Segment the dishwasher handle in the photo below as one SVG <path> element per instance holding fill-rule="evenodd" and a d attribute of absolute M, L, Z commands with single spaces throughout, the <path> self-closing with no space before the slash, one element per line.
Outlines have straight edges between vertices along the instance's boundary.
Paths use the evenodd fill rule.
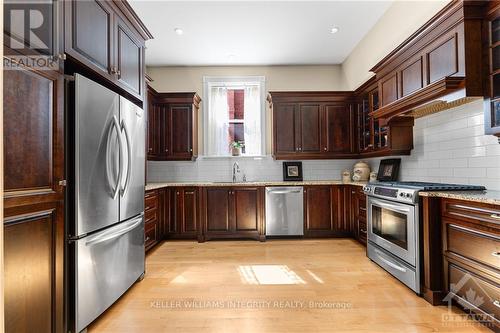
<path fill-rule="evenodd" d="M 303 188 L 301 187 L 297 187 L 293 188 L 266 188 L 267 193 L 272 194 L 290 194 L 294 193 L 299 194 L 303 192 Z"/>

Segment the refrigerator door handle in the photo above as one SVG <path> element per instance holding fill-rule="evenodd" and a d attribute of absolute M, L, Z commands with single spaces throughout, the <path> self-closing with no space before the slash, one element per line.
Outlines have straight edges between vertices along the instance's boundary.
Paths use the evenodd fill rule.
<path fill-rule="evenodd" d="M 104 242 L 109 240 L 114 239 L 122 235 L 127 233 L 131 230 L 132 230 L 136 227 L 141 223 L 143 219 L 142 214 L 141 217 L 130 222 L 129 225 L 119 230 L 114 231 L 110 232 L 106 232 L 95 236 L 86 241 L 85 244 L 87 246 L 96 244 Z"/>
<path fill-rule="evenodd" d="M 112 119 L 112 124 L 108 133 L 107 143 L 106 150 L 106 173 L 109 184 L 112 190 L 112 195 L 113 199 L 116 199 L 120 188 L 120 181 L 122 177 L 122 167 L 119 168 L 118 176 L 116 182 L 116 187 L 114 188 L 111 182 L 112 177 L 111 165 L 110 158 L 111 160 L 111 153 L 110 149 L 112 133 L 113 133 L 113 129 L 116 129 L 119 146 L 121 148 L 123 144 L 122 139 L 120 135 L 120 128 L 118 120 L 115 114 Z"/>
<path fill-rule="evenodd" d="M 130 181 L 132 162 L 131 141 L 129 131 L 125 122 L 125 121 L 122 120 L 122 128 L 125 135 L 127 147 L 127 168 L 125 182 L 121 190 L 121 197 L 125 194 L 127 189 L 130 182 Z M 120 187 L 122 182 L 120 180 Z"/>

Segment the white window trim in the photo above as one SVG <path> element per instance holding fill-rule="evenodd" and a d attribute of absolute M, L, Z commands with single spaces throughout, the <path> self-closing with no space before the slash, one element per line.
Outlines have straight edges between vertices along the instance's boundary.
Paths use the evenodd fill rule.
<path fill-rule="evenodd" d="M 227 83 L 242 83 L 242 84 L 259 82 L 260 87 L 261 113 L 261 155 L 249 155 L 239 156 L 239 158 L 244 157 L 259 157 L 266 156 L 266 83 L 265 76 L 203 76 L 203 95 L 205 100 L 208 100 L 210 88 L 217 85 L 223 86 Z M 207 128 L 208 122 L 206 121 L 209 110 L 209 103 L 202 103 L 203 109 L 202 119 L 203 129 L 203 140 L 204 154 L 209 151 L 207 146 L 208 140 L 208 133 Z M 202 157 L 211 158 L 217 158 L 226 159 L 232 157 L 231 155 L 223 156 L 215 156 L 205 155 Z"/>

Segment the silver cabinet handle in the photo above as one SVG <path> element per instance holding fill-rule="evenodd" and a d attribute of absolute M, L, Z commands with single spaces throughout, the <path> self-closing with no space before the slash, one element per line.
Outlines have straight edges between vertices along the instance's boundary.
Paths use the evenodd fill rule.
<path fill-rule="evenodd" d="M 149 235 L 147 238 L 146 236 L 145 242 L 148 242 L 150 239 Z"/>
<path fill-rule="evenodd" d="M 500 219 L 500 214 L 491 214 L 490 217 L 496 219 Z"/>
<path fill-rule="evenodd" d="M 496 257 L 500 257 L 500 252 L 494 252 L 493 251 L 492 256 Z"/>
<path fill-rule="evenodd" d="M 324 151 L 327 151 L 327 147 L 324 147 Z"/>
<path fill-rule="evenodd" d="M 495 306 L 500 308 L 500 301 L 499 300 L 495 300 L 494 302 L 493 300 L 493 303 Z"/>
<path fill-rule="evenodd" d="M 108 232 L 104 232 L 103 234 L 97 235 L 93 237 L 86 241 L 85 245 L 87 246 L 89 245 L 101 243 L 112 239 L 118 238 L 118 237 L 127 233 L 138 226 L 143 220 L 143 219 L 142 215 L 140 218 L 130 222 L 128 226 L 121 230 Z"/>
<path fill-rule="evenodd" d="M 125 183 L 121 191 L 121 197 L 125 194 L 127 189 L 130 182 L 131 170 L 132 166 L 132 162 L 131 141 L 128 129 L 127 128 L 126 124 L 123 120 L 122 123 L 122 129 L 125 135 L 127 147 L 127 169 L 126 174 Z M 121 182 L 120 180 L 120 184 L 121 186 Z"/>

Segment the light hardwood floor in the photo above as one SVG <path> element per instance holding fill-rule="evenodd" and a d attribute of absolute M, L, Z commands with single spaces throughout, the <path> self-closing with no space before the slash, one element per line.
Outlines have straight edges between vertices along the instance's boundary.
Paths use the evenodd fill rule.
<path fill-rule="evenodd" d="M 146 278 L 131 288 L 123 297 L 89 328 L 90 332 L 332 332 L 492 332 L 470 321 L 449 320 L 449 310 L 446 306 L 433 307 L 372 262 L 365 255 L 365 248 L 351 239 L 327 239 L 323 240 L 274 240 L 263 243 L 252 241 L 213 241 L 200 244 L 193 242 L 166 242 L 153 249 L 146 259 Z M 454 307 L 450 312 L 455 315 L 463 313 Z"/>

